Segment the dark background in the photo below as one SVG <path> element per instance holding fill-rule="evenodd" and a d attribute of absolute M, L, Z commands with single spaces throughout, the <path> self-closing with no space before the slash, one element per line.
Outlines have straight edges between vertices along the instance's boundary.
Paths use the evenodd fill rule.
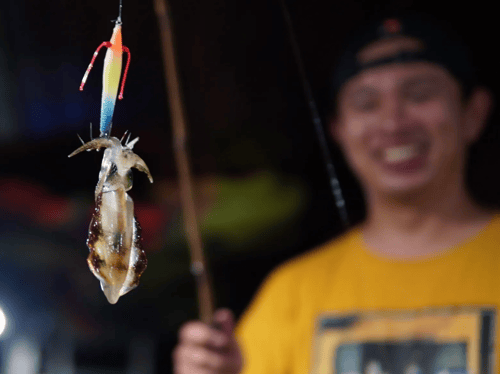
<path fill-rule="evenodd" d="M 12 293 L 25 310 L 42 310 L 49 320 L 56 320 L 40 339 L 45 347 L 63 331 L 71 330 L 76 366 L 123 369 L 128 359 L 128 343 L 136 336 L 146 336 L 153 342 L 155 373 L 171 372 L 170 353 L 176 341 L 178 325 L 197 316 L 194 284 L 189 274 L 189 255 L 183 237 L 172 148 L 172 139 L 158 29 L 152 1 L 123 1 L 123 41 L 133 54 L 123 100 L 117 103 L 112 134 L 119 137 L 126 130 L 141 138 L 134 149 L 146 162 L 156 181 L 151 186 L 143 174 L 135 173 L 135 186 L 131 192 L 144 232 L 144 245 L 150 262 L 138 289 L 123 297 L 116 305 L 108 305 L 87 265 L 86 231 L 93 205 L 92 198 L 102 154 L 94 152 L 67 159 L 67 155 L 79 146 L 77 132 L 87 141 L 90 121 L 96 137 L 99 118 L 103 51 L 98 59 L 82 93 L 77 88 L 97 45 L 110 38 L 119 1 L 68 1 L 1 0 L 0 13 L 0 299 Z M 217 305 L 231 307 L 239 317 L 264 277 L 274 266 L 337 235 L 341 229 L 286 32 L 278 0 L 205 1 L 171 0 L 176 50 L 189 126 L 189 148 L 197 186 L 196 199 L 205 214 L 221 199 L 235 201 L 235 208 L 219 233 L 204 229 L 205 244 L 213 275 Z M 288 0 L 288 4 L 309 79 L 325 117 L 327 80 L 346 36 L 375 15 L 390 10 L 411 9 L 430 14 L 451 25 L 472 48 L 481 80 L 496 94 L 499 88 L 497 15 L 485 0 L 467 3 L 432 1 L 363 1 L 357 2 Z M 473 150 L 469 179 L 474 195 L 489 207 L 498 205 L 498 115 L 496 110 L 484 137 Z M 332 149 L 353 224 L 363 216 L 362 197 L 337 150 Z M 267 196 L 263 184 L 279 195 L 290 192 L 289 198 L 276 208 L 253 212 L 253 225 L 245 231 L 246 206 Z M 238 221 L 243 234 L 231 237 L 232 224 Z"/>

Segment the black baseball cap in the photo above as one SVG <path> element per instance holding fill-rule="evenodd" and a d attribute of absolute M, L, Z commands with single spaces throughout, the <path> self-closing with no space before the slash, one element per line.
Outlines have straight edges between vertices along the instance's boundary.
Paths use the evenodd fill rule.
<path fill-rule="evenodd" d="M 461 84 L 466 96 L 477 83 L 477 76 L 470 52 L 455 33 L 447 25 L 441 24 L 431 18 L 416 14 L 414 15 L 390 16 L 382 17 L 364 27 L 348 42 L 333 74 L 331 82 L 331 104 L 335 102 L 338 92 L 345 83 L 360 72 L 370 68 L 387 64 L 420 61 L 426 61 L 436 63 L 448 70 Z M 369 45 L 379 40 L 406 37 L 418 40 L 420 48 L 413 50 L 406 50 L 390 56 L 365 62 L 360 59 L 359 52 Z"/>

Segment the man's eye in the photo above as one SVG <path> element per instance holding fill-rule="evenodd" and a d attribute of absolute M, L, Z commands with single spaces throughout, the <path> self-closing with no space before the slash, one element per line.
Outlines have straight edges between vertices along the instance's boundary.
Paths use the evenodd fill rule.
<path fill-rule="evenodd" d="M 435 92 L 436 91 L 429 87 L 420 87 L 408 91 L 406 95 L 409 100 L 419 103 L 428 100 L 433 97 L 433 96 Z"/>
<path fill-rule="evenodd" d="M 357 98 L 353 100 L 353 107 L 356 109 L 360 111 L 369 111 L 374 110 L 377 106 L 377 102 L 378 101 L 373 98 Z"/>
<path fill-rule="evenodd" d="M 425 91 L 414 91 L 416 92 L 411 92 L 407 95 L 410 100 L 417 102 L 422 102 L 428 99 L 429 97 L 429 93 Z"/>

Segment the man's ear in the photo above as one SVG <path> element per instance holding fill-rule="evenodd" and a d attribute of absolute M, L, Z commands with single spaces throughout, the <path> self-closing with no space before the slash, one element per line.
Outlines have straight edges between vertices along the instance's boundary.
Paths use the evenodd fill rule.
<path fill-rule="evenodd" d="M 330 135 L 333 141 L 337 144 L 342 144 L 341 139 L 342 139 L 341 128 L 338 116 L 335 115 L 330 117 L 328 122 L 329 130 Z"/>
<path fill-rule="evenodd" d="M 463 121 L 465 136 L 469 143 L 473 143 L 479 138 L 487 123 L 491 114 L 493 107 L 493 94 L 486 87 L 478 87 L 472 91 L 466 103 L 464 115 L 465 115 L 464 122 Z"/>

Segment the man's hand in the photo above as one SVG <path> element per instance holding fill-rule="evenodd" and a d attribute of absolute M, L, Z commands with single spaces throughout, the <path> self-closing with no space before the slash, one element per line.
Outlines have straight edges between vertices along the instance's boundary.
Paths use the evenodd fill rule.
<path fill-rule="evenodd" d="M 227 309 L 219 309 L 214 315 L 214 324 L 217 328 L 207 325 L 199 321 L 188 322 L 182 326 L 179 332 L 179 342 L 173 353 L 174 374 L 238 374 L 242 368 L 242 357 L 238 345 L 234 336 L 234 317 L 231 311 Z"/>

